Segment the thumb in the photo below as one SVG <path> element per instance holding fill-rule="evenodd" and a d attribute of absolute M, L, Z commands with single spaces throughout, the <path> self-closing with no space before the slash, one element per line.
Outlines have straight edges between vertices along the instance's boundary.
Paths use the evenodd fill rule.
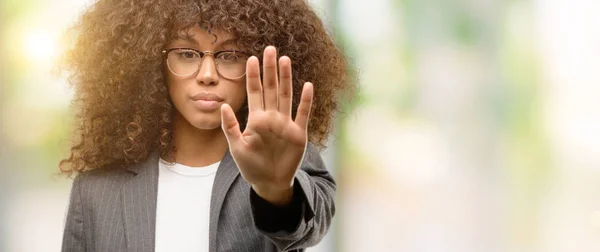
<path fill-rule="evenodd" d="M 220 109 L 221 115 L 221 123 L 222 129 L 225 134 L 230 147 L 241 139 L 242 133 L 241 133 L 239 124 L 231 107 L 227 104 L 222 104 Z"/>

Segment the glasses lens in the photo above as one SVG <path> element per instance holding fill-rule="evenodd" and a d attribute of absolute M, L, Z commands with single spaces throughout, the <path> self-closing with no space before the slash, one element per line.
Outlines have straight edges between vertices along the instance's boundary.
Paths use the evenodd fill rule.
<path fill-rule="evenodd" d="M 217 70 L 222 77 L 229 79 L 236 79 L 240 78 L 244 76 L 246 71 L 246 63 L 249 56 L 243 52 L 231 51 L 225 51 L 217 54 L 215 58 Z"/>
<path fill-rule="evenodd" d="M 198 69 L 199 64 L 201 57 L 199 53 L 193 50 L 185 49 L 176 49 L 178 50 L 173 50 L 169 52 L 167 60 L 168 66 L 171 72 L 176 75 L 183 76 L 188 76 L 194 74 Z"/>

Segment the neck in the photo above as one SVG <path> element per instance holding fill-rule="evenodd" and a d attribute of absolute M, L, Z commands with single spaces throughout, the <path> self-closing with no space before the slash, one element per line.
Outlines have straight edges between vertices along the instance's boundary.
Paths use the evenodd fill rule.
<path fill-rule="evenodd" d="M 228 148 L 227 140 L 220 126 L 214 129 L 206 130 L 196 128 L 192 125 L 184 118 L 178 114 L 174 117 L 173 125 L 174 135 L 173 143 L 176 149 L 174 157 L 176 159 L 167 161 L 174 162 L 188 166 L 195 167 L 206 166 L 217 162 L 221 160 Z"/>

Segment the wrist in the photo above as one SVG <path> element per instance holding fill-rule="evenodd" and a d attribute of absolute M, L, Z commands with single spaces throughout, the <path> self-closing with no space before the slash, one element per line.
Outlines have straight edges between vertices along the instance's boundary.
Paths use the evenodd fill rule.
<path fill-rule="evenodd" d="M 292 202 L 293 196 L 293 180 L 291 183 L 284 185 L 262 184 L 252 184 L 252 188 L 258 196 L 262 198 L 272 204 L 278 206 L 285 206 Z"/>

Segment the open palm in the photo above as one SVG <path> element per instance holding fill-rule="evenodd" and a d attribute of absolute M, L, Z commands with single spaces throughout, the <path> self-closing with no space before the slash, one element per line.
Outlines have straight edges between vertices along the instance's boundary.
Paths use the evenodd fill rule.
<path fill-rule="evenodd" d="M 285 204 L 289 202 L 295 174 L 302 160 L 307 142 L 307 126 L 313 95 L 313 87 L 311 83 L 305 83 L 295 120 L 291 118 L 292 100 L 292 79 L 291 62 L 289 58 L 284 56 L 279 59 L 279 79 L 277 71 L 277 53 L 275 47 L 269 46 L 264 50 L 263 67 L 263 80 L 260 79 L 259 63 L 256 57 L 249 57 L 247 64 L 247 86 L 249 113 L 247 125 L 243 133 L 240 129 L 239 124 L 230 106 L 224 104 L 221 108 L 222 127 L 227 138 L 231 154 L 239 169 L 242 176 L 260 196 L 275 204 Z"/>

